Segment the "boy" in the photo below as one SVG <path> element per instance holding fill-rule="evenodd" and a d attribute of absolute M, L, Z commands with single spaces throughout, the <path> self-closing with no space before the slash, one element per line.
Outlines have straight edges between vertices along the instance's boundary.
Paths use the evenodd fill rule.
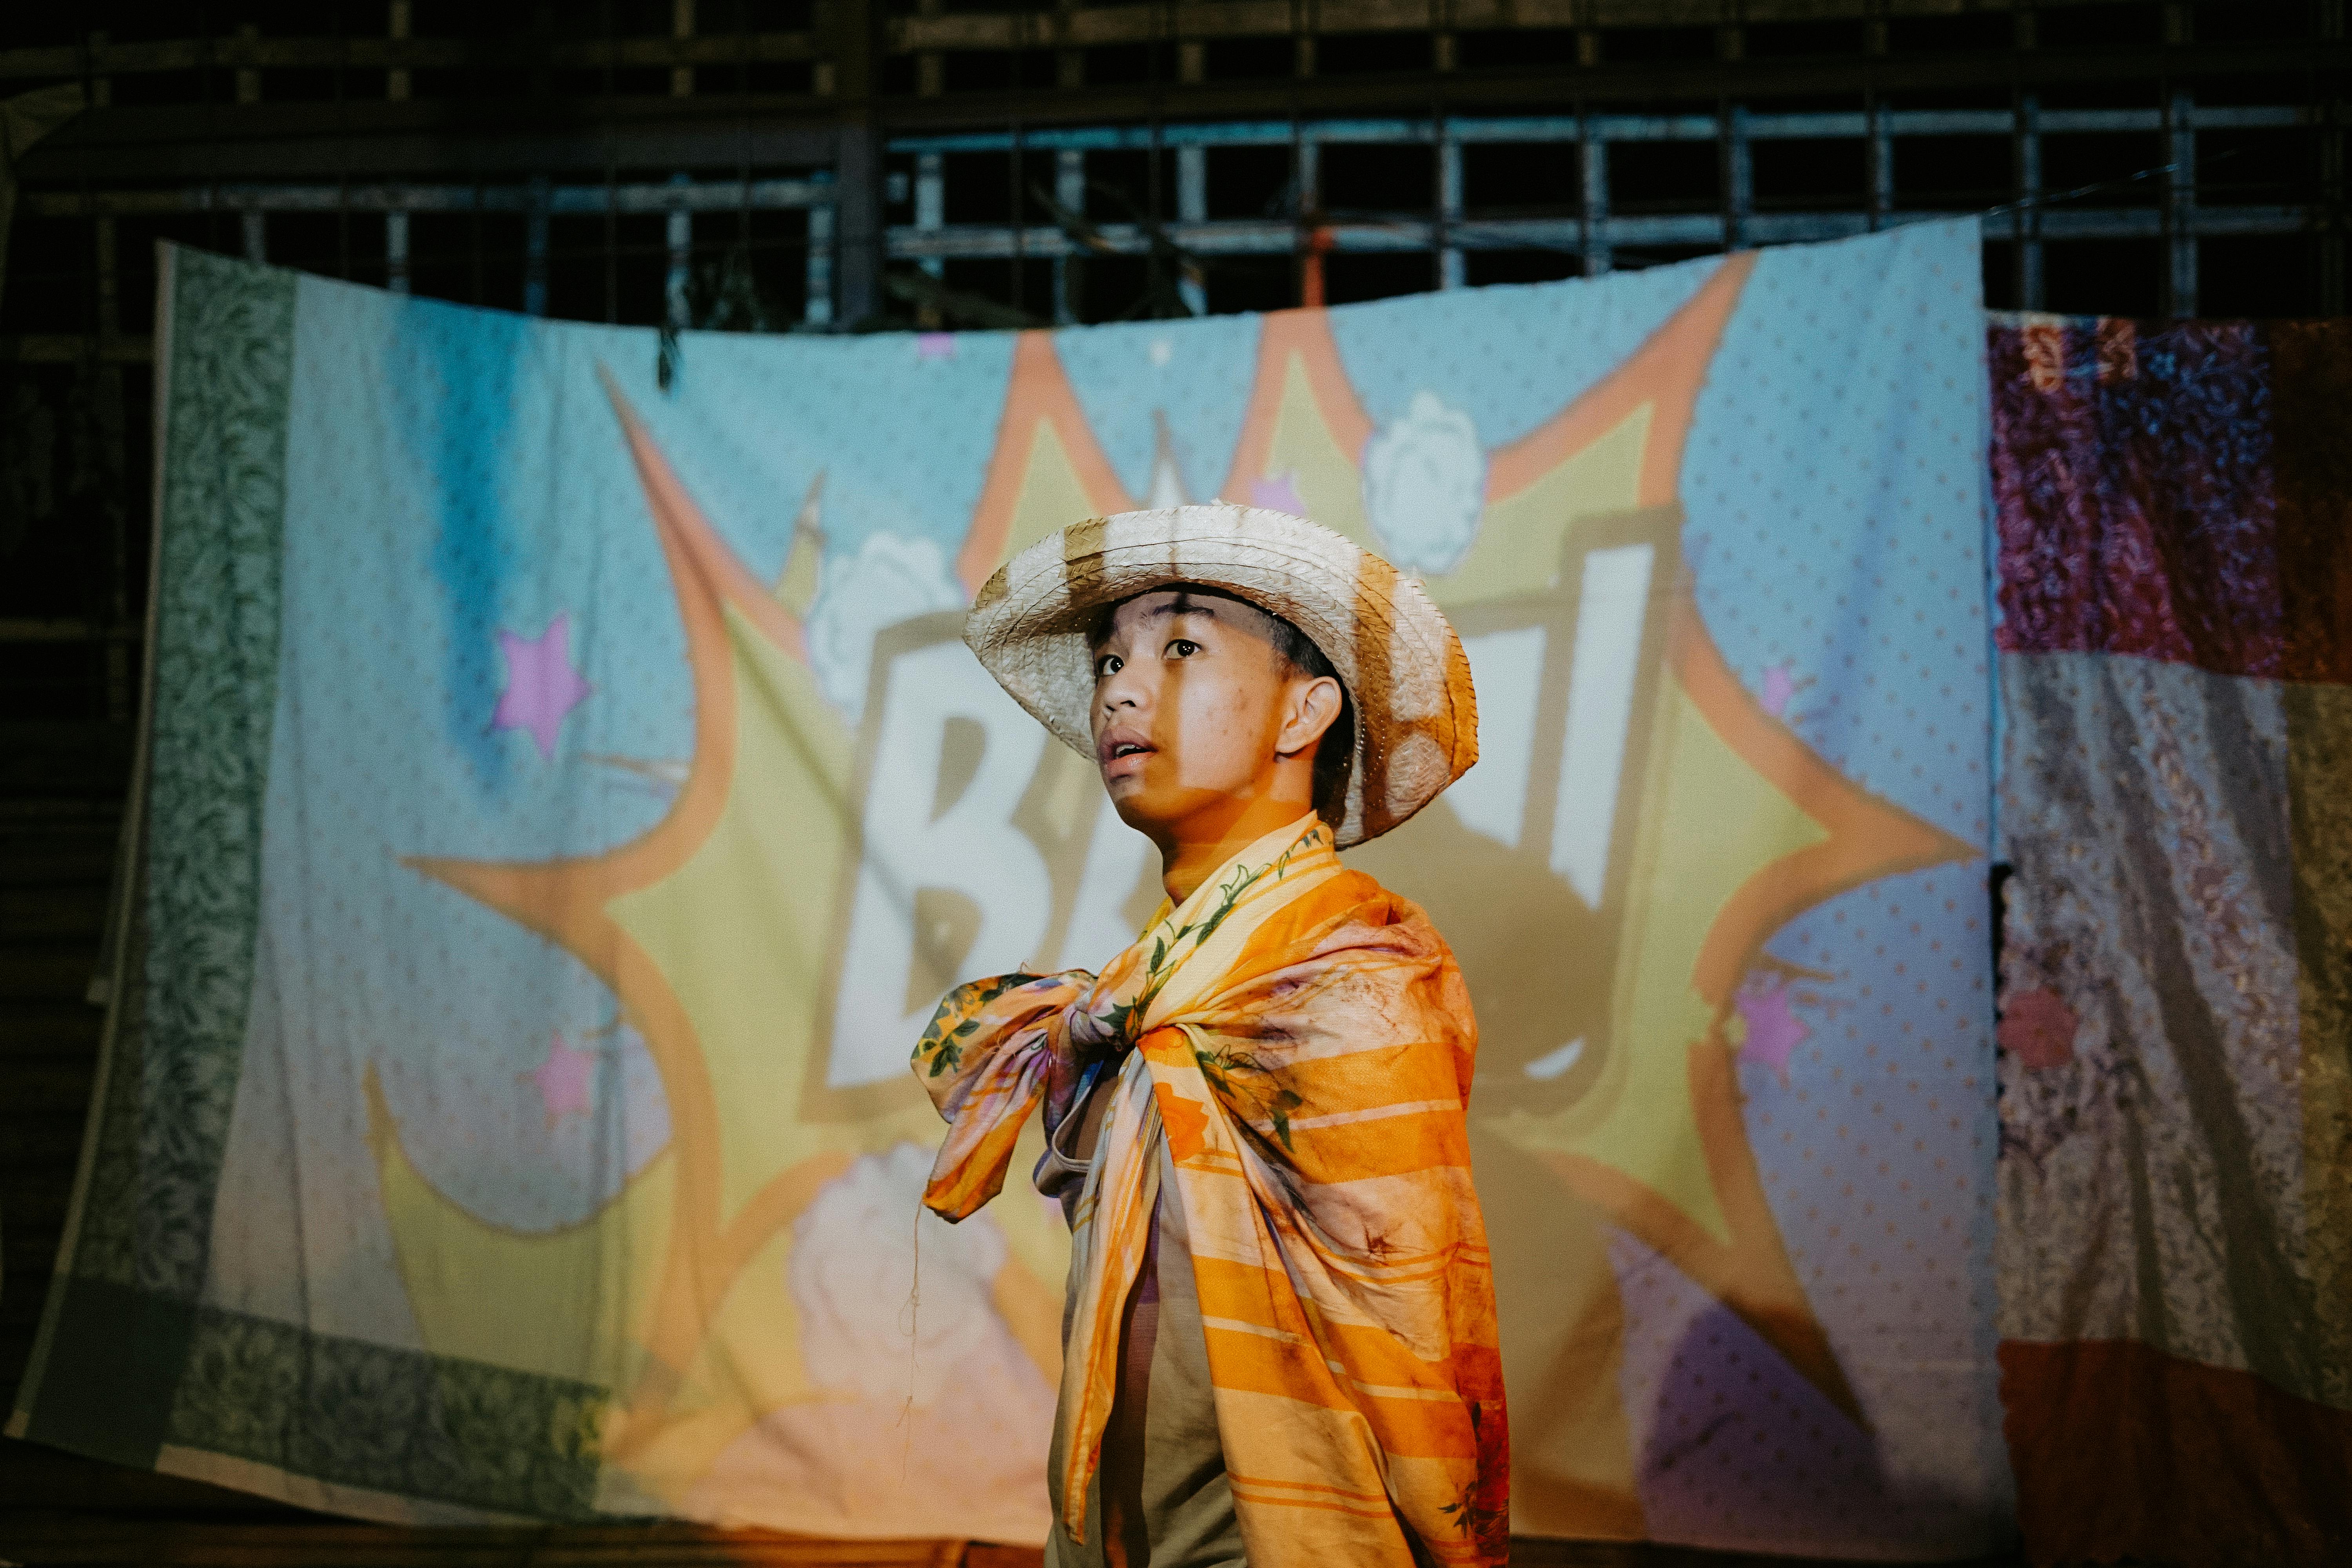
<path fill-rule="evenodd" d="M 950 1125 L 924 1201 L 946 1219 L 962 1219 L 996 1194 L 1028 1111 L 1043 1100 L 1048 1148 L 1036 1176 L 1073 1225 L 1063 1377 L 1049 1479 L 1055 1521 L 1045 1560 L 1058 1568 L 1502 1563 L 1507 1554 L 1507 1447 L 1488 1256 L 1469 1170 L 1465 1114 L 1476 1030 L 1453 956 L 1417 908 L 1339 864 L 1336 852 L 1407 819 L 1475 761 L 1475 702 L 1459 639 L 1414 584 L 1328 530 L 1284 513 L 1219 504 L 1135 512 L 1075 525 L 1015 557 L 981 592 L 965 640 L 1010 693 L 1061 738 L 1096 758 L 1118 815 L 1159 847 L 1168 900 L 1137 943 L 1094 974 L 1003 975 L 951 991 L 914 1053 L 914 1068 Z"/>

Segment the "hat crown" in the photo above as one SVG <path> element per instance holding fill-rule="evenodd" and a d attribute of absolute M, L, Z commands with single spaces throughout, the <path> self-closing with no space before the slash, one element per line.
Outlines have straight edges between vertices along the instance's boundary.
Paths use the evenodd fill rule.
<path fill-rule="evenodd" d="M 1342 847 L 1374 837 L 1409 818 L 1473 764 L 1477 753 L 1475 700 L 1468 662 L 1456 634 L 1417 582 L 1332 530 L 1289 513 L 1221 500 L 1119 513 L 1071 524 L 1013 557 L 983 585 L 966 625 L 965 641 L 1012 697 L 1071 747 L 1091 757 L 1094 675 L 1087 633 L 1101 609 L 1157 589 L 1189 584 L 1226 591 L 1291 624 L 1320 648 L 1355 705 L 1356 742 L 1337 840 Z"/>

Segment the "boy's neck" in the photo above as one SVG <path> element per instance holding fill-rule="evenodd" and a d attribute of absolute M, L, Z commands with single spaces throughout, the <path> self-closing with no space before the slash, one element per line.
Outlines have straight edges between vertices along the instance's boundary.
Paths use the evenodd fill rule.
<path fill-rule="evenodd" d="M 1163 863 L 1163 887 L 1172 904 L 1181 906 L 1200 886 L 1250 844 L 1312 813 L 1311 796 L 1276 789 L 1187 819 L 1159 842 Z"/>

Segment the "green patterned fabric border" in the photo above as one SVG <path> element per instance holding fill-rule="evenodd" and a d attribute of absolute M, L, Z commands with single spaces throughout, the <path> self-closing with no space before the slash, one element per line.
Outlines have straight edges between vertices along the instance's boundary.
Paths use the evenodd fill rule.
<path fill-rule="evenodd" d="M 162 441 L 144 769 L 132 795 L 140 818 L 132 842 L 100 1089 L 61 1272 L 53 1284 L 10 1430 L 124 1464 L 152 1465 L 207 1267 L 212 1211 L 241 1063 L 259 912 L 262 817 L 276 697 L 285 457 L 294 348 L 296 277 L 183 248 L 172 251 L 160 377 Z"/>
<path fill-rule="evenodd" d="M 101 1090 L 68 1274 L 57 1282 L 15 1427 L 32 1438 L 131 1466 L 151 1466 L 166 1445 L 213 1452 L 330 1483 L 560 1521 L 593 1515 L 604 1389 L 339 1337 L 203 1305 L 215 1200 L 241 1067 L 261 914 L 263 830 L 279 654 L 286 450 L 298 289 L 295 276 L 185 249 L 173 252 L 146 797 Z"/>
<path fill-rule="evenodd" d="M 145 866 L 143 1037 L 134 1061 L 138 1110 L 136 1206 L 131 1240 L 140 1289 L 194 1300 L 206 1275 L 211 1209 L 238 1079 L 259 915 L 263 816 L 277 688 L 287 424 L 293 363 L 296 276 L 185 249 L 174 252 L 166 447 L 163 451 Z"/>
<path fill-rule="evenodd" d="M 320 1480 L 554 1520 L 592 1517 L 600 1461 L 598 1433 L 607 1394 L 596 1386 L 310 1332 L 298 1327 L 211 1309 L 198 1309 L 165 1441 L 247 1459 Z"/>

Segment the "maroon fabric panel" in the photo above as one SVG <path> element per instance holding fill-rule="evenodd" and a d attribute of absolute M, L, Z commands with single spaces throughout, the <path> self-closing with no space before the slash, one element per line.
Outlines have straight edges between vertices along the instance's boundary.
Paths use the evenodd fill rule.
<path fill-rule="evenodd" d="M 2132 1342 L 2005 1342 L 1999 1346 L 2006 1432 L 2019 1488 L 2019 1521 L 2028 1557 L 2034 1563 L 2133 1561 L 2215 1568 L 2336 1568 L 2352 1559 L 2352 1414 L 2293 1397 L 2252 1373 L 2186 1361 Z"/>
<path fill-rule="evenodd" d="M 2102 319 L 1991 327 L 1989 335 L 1992 483 L 1999 534 L 2000 647 L 2011 652 L 2101 651 L 2189 663 L 2224 674 L 2282 674 L 2284 639 L 2272 469 L 2271 372 L 2261 333 L 2252 323 L 2187 322 L 2160 326 Z"/>
<path fill-rule="evenodd" d="M 2292 679 L 2352 683 L 2352 321 L 2266 323 L 2264 332 L 2272 362 L 2274 500 L 2285 644 L 2284 676 Z"/>
<path fill-rule="evenodd" d="M 1990 328 L 1990 471 L 1998 529 L 2000 646 L 2010 652 L 2097 651 L 2192 664 L 2221 674 L 2352 682 L 2352 325 L 2339 322 L 2143 322 L 2088 319 Z"/>

